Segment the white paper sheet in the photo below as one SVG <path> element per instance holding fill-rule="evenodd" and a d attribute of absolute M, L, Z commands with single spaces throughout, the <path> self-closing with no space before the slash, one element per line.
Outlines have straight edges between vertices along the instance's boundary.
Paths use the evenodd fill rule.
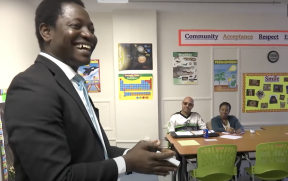
<path fill-rule="evenodd" d="M 202 135 L 203 134 L 203 130 L 198 130 L 197 131 L 193 131 L 191 132 L 195 135 Z"/>
<path fill-rule="evenodd" d="M 242 138 L 242 136 L 226 135 L 222 135 L 221 137 L 220 135 L 220 138 L 233 139 L 235 140 L 236 139 Z"/>
<path fill-rule="evenodd" d="M 244 132 L 243 132 L 239 134 L 226 132 L 221 132 L 224 134 L 239 135 L 246 133 Z"/>
<path fill-rule="evenodd" d="M 190 132 L 175 132 L 178 136 L 182 135 L 186 135 L 184 136 L 188 135 L 192 135 L 192 133 Z"/>

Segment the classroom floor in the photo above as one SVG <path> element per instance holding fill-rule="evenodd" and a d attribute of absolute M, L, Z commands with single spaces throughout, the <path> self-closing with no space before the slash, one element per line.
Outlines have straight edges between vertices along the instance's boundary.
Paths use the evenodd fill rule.
<path fill-rule="evenodd" d="M 240 178 L 238 178 L 238 181 L 242 181 L 242 176 L 243 178 L 243 181 L 250 181 L 249 177 L 250 176 L 246 175 L 243 176 L 243 171 L 244 167 L 249 167 L 248 161 L 244 160 L 243 159 L 241 166 L 241 173 L 242 171 Z M 165 177 L 159 176 L 159 181 L 171 181 L 171 175 Z M 194 166 L 189 164 L 188 167 L 188 171 L 190 168 L 190 170 L 194 169 Z M 288 181 L 288 178 L 286 178 L 281 181 Z M 259 179 L 255 178 L 255 181 L 262 181 Z M 188 181 L 193 181 L 193 179 L 192 179 Z M 255 162 L 253 161 L 252 161 L 253 163 Z M 178 181 L 178 179 L 176 180 Z"/>

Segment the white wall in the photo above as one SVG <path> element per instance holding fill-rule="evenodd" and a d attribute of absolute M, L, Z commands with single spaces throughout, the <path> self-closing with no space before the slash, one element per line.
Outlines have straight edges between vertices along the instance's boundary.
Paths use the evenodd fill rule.
<path fill-rule="evenodd" d="M 158 71 L 159 77 L 159 110 L 161 110 L 160 123 L 163 133 L 166 133 L 167 128 L 167 124 L 171 115 L 176 112 L 181 110 L 181 104 L 184 97 L 191 96 L 195 100 L 195 104 L 193 110 L 200 113 L 205 121 L 210 121 L 212 114 L 211 110 L 212 96 L 211 89 L 212 89 L 210 72 L 211 72 L 211 54 L 210 56 L 211 48 L 209 47 L 178 47 L 178 29 L 185 28 L 196 28 L 190 24 L 196 25 L 201 23 L 194 20 L 198 19 L 193 17 L 189 14 L 169 13 L 158 13 L 158 42 L 159 46 L 158 50 L 159 56 L 159 67 Z M 198 72 L 198 85 L 173 85 L 173 70 L 172 66 L 173 52 L 198 52 L 197 68 Z M 164 134 L 160 137 L 164 138 Z"/>
<path fill-rule="evenodd" d="M 38 45 L 35 34 L 34 21 L 34 13 L 31 9 L 30 4 L 24 1 L 18 0 L 7 1 L 5 0 L 0 0 L 0 20 L 1 24 L 0 33 L 0 56 L 0 89 L 7 88 L 9 85 L 13 77 L 21 71 L 23 71 L 27 68 L 34 62 L 36 57 L 39 50 Z"/>
<path fill-rule="evenodd" d="M 116 133 L 115 120 L 116 116 L 115 115 L 114 84 L 114 75 L 113 58 L 114 56 L 112 52 L 113 48 L 113 35 L 112 37 L 113 29 L 112 18 L 111 13 L 104 12 L 100 13 L 94 12 L 90 13 L 90 17 L 95 26 L 95 34 L 98 39 L 98 43 L 96 48 L 92 55 L 92 59 L 99 59 L 100 63 L 100 79 L 101 93 L 90 93 L 91 98 L 93 101 L 95 106 L 99 109 L 100 113 L 100 120 L 103 127 L 108 137 L 111 144 L 116 146 Z"/>
<path fill-rule="evenodd" d="M 6 1 L 0 0 L 0 20 L 1 24 L 0 33 L 0 41 L 1 39 L 0 48 L 0 89 L 7 88 L 15 75 L 24 70 L 31 65 L 34 61 L 38 51 L 36 38 L 34 34 L 34 15 L 29 6 L 31 4 L 20 0 Z M 2 181 L 2 170 L 0 173 L 0 180 Z M 0 165 L 0 169 L 2 169 L 2 165 Z"/>
<path fill-rule="evenodd" d="M 273 124 L 286 124 L 286 118 L 288 114 L 284 112 L 278 113 L 242 113 L 242 99 L 241 94 L 242 84 L 241 79 L 242 73 L 255 72 L 287 72 L 288 62 L 285 60 L 288 55 L 286 47 L 208 47 L 178 46 L 177 29 L 244 29 L 267 30 L 288 30 L 288 20 L 286 16 L 280 15 L 266 15 L 261 13 L 254 15 L 225 14 L 224 12 L 219 15 L 188 13 L 159 13 L 158 16 L 159 72 L 159 100 L 162 100 L 159 105 L 159 109 L 162 110 L 161 118 L 162 132 L 162 137 L 164 137 L 166 132 L 166 125 L 171 114 L 181 109 L 181 100 L 188 95 L 196 99 L 193 110 L 199 112 L 205 121 L 209 121 L 212 117 L 219 114 L 219 103 L 226 101 L 230 102 L 232 107 L 231 113 L 239 118 L 241 122 L 244 126 L 257 126 Z M 198 65 L 199 81 L 198 85 L 173 85 L 172 78 L 172 51 L 198 51 L 199 60 Z M 239 60 L 238 69 L 238 92 L 213 92 L 213 61 L 219 59 L 235 59 Z M 269 63 L 267 59 L 267 55 L 270 50 L 275 50 L 279 52 L 281 60 L 274 64 Z"/>
<path fill-rule="evenodd" d="M 265 72 L 271 73 L 288 72 L 288 63 L 287 59 L 288 55 L 287 48 L 283 47 L 261 47 L 263 48 L 255 47 L 246 47 L 240 49 L 241 65 L 241 73 L 260 73 Z M 288 114 L 287 112 L 255 113 L 242 113 L 242 107 L 241 109 L 242 100 L 239 106 L 240 118 L 244 125 L 250 126 L 259 125 L 268 125 L 287 124 L 287 118 Z M 277 63 L 269 63 L 267 59 L 267 55 L 272 49 L 278 51 L 280 58 Z M 286 24 L 288 30 L 288 21 L 286 17 L 285 19 L 279 19 L 279 24 Z M 242 85 L 238 95 L 241 95 Z M 240 78 L 242 79 L 242 75 Z"/>
<path fill-rule="evenodd" d="M 112 12 L 113 24 L 113 35 L 114 57 L 114 70 L 115 100 L 116 104 L 115 108 L 116 114 L 116 137 L 117 146 L 126 147 L 130 148 L 136 144 L 139 140 L 146 139 L 158 139 L 158 92 L 157 59 L 157 46 L 156 11 L 139 11 L 120 10 Z M 152 43 L 153 70 L 123 71 L 118 71 L 118 43 Z M 146 73 L 153 73 L 153 100 L 119 100 L 119 96 L 118 89 L 119 85 L 118 78 L 118 74 L 131 74 Z"/>

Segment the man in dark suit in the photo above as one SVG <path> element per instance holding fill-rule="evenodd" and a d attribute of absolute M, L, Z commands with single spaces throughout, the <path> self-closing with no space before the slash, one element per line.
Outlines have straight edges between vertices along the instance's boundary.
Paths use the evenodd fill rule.
<path fill-rule="evenodd" d="M 174 152 L 160 149 L 155 142 L 140 141 L 131 150 L 110 146 L 106 135 L 99 121 L 99 114 L 98 109 L 94 107 L 82 83 L 82 79 L 76 72 L 78 67 L 89 64 L 92 53 L 97 43 L 97 39 L 94 33 L 94 26 L 81 0 L 43 0 L 37 8 L 35 21 L 36 33 L 41 51 L 33 65 L 23 72 L 17 75 L 13 80 L 8 90 L 4 116 L 10 145 L 14 155 L 14 164 L 16 175 L 16 181 L 115 181 L 122 175 L 128 172 L 135 172 L 147 174 L 166 175 L 177 169 L 164 159 L 174 156 Z M 156 153 L 157 149 L 163 153 Z"/>

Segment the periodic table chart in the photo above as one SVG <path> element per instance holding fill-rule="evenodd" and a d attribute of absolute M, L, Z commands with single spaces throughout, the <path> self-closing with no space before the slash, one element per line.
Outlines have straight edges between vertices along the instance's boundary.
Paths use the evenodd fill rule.
<path fill-rule="evenodd" d="M 153 99 L 153 75 L 151 74 L 119 74 L 119 100 L 144 100 Z"/>

